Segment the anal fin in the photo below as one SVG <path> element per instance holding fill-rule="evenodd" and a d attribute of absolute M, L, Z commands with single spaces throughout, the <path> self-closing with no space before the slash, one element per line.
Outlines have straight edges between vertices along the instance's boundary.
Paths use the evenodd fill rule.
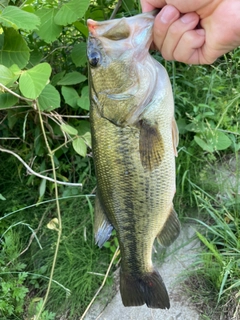
<path fill-rule="evenodd" d="M 157 237 L 158 242 L 163 246 L 166 247 L 170 246 L 176 239 L 179 235 L 181 228 L 180 222 L 176 213 L 173 207 L 172 208 L 169 215 L 169 216 L 160 232 Z"/>
<path fill-rule="evenodd" d="M 151 171 L 157 168 L 160 164 L 163 158 L 164 154 L 164 143 L 160 132 L 157 123 L 152 124 L 147 121 L 144 119 L 139 121 L 140 133 L 139 142 L 139 146 L 140 156 L 141 162 L 144 168 L 150 171 Z"/>
<path fill-rule="evenodd" d="M 94 223 L 95 243 L 101 248 L 106 241 L 108 240 L 111 235 L 113 228 L 111 224 L 108 220 L 105 214 L 98 195 L 96 195 L 95 202 L 94 214 L 95 216 Z"/>

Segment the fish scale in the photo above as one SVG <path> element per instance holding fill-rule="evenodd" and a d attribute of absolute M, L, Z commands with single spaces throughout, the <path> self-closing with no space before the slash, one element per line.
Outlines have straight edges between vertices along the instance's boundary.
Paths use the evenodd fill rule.
<path fill-rule="evenodd" d="M 154 267 L 151 260 L 153 243 L 157 236 L 163 246 L 170 245 L 176 238 L 180 231 L 180 225 L 172 204 L 173 197 L 175 192 L 175 160 L 177 141 L 177 130 L 174 118 L 174 107 L 170 82 L 165 69 L 149 55 L 148 50 L 152 37 L 152 28 L 154 20 L 154 14 L 148 13 L 133 17 L 99 22 L 88 20 L 88 26 L 90 33 L 88 43 L 88 51 L 91 107 L 90 112 L 90 118 L 92 138 L 92 146 L 97 182 L 97 191 L 95 207 L 95 234 L 96 242 L 100 247 L 109 238 L 112 228 L 116 229 L 120 247 L 121 255 L 120 288 L 123 304 L 127 306 L 137 306 L 146 303 L 149 308 L 170 308 L 168 293 L 162 279 L 158 272 Z M 117 40 L 113 37 L 117 33 Z"/>

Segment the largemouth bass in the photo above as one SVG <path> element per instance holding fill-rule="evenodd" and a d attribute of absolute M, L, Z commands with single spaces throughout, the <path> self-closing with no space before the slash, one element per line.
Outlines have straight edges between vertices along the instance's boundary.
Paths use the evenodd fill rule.
<path fill-rule="evenodd" d="M 114 227 L 119 241 L 121 255 L 120 288 L 121 295 L 124 306 L 138 306 L 146 303 L 149 308 L 170 308 L 169 297 L 161 276 L 152 264 L 152 250 L 154 241 L 156 237 L 163 246 L 169 246 L 177 237 L 180 231 L 180 223 L 174 210 L 172 202 L 175 192 L 175 158 L 177 154 L 178 132 L 174 117 L 174 107 L 172 90 L 168 76 L 163 66 L 153 59 L 149 53 L 149 47 L 152 41 L 152 29 L 154 21 L 154 13 L 145 13 L 132 17 L 98 22 L 88 19 L 89 36 L 87 54 L 89 63 L 90 93 L 91 104 L 90 115 L 92 138 L 92 146 L 97 182 L 97 192 L 95 206 L 95 235 L 96 243 L 101 247 L 110 236 Z"/>

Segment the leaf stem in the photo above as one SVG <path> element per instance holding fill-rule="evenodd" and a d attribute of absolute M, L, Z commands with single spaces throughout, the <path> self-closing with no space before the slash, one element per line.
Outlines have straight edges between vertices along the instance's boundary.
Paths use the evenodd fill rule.
<path fill-rule="evenodd" d="M 51 271 L 50 273 L 48 285 L 47 290 L 40 309 L 36 317 L 36 320 L 40 320 L 40 317 L 43 311 L 47 301 L 51 287 L 53 281 L 53 277 L 57 258 L 58 254 L 59 248 L 62 232 L 62 222 L 60 208 L 57 182 L 56 177 L 56 170 L 53 156 L 54 154 L 51 149 L 48 142 L 47 137 L 45 130 L 41 112 L 38 104 L 36 100 L 35 105 L 37 111 L 38 109 L 38 113 L 41 127 L 45 143 L 51 160 L 51 163 L 53 172 L 55 191 L 55 198 L 57 210 L 58 226 L 58 234 L 56 244 Z"/>
<path fill-rule="evenodd" d="M 6 91 L 10 93 L 20 99 L 23 100 L 31 102 L 34 102 L 34 100 L 23 97 L 19 95 L 5 86 L 1 83 L 0 82 L 0 87 L 4 89 Z"/>

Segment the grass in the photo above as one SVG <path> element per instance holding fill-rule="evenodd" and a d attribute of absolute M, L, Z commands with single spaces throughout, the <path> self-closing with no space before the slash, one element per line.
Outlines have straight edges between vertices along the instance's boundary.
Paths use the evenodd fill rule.
<path fill-rule="evenodd" d="M 108 266 L 110 259 L 110 252 L 106 249 L 101 250 L 95 246 L 93 238 L 91 208 L 89 208 L 89 203 L 85 197 L 78 197 L 68 200 L 61 200 L 61 206 L 63 209 L 62 219 L 64 228 L 53 279 L 54 279 L 46 308 L 59 316 L 63 314 L 67 311 L 68 315 L 67 319 L 77 319 L 82 314 L 93 295 L 100 285 L 103 278 L 100 274 L 104 274 Z M 20 225 L 10 228 L 15 230 L 23 239 L 24 235 L 27 239 L 22 245 L 21 250 L 14 254 L 16 259 L 26 264 L 24 271 L 29 274 L 24 284 L 29 288 L 29 293 L 27 298 L 25 307 L 30 309 L 26 312 L 31 312 L 30 307 L 36 299 L 42 298 L 45 292 L 52 263 L 56 242 L 56 238 L 57 234 L 56 230 L 47 228 L 48 224 L 55 215 L 55 205 L 48 204 L 41 208 L 41 204 L 37 207 L 24 210 L 25 221 L 31 220 L 32 228 L 37 229 L 37 225 L 41 217 L 44 216 L 37 234 L 38 242 L 33 240 L 30 247 L 23 255 L 19 256 L 19 252 L 25 248 L 31 235 L 31 231 L 27 234 Z M 42 249 L 39 248 L 39 242 Z"/>
<path fill-rule="evenodd" d="M 213 192 L 209 193 L 204 190 L 194 183 L 190 182 L 197 205 L 200 211 L 200 219 L 193 219 L 200 224 L 200 231 L 196 233 L 203 245 L 199 258 L 198 264 L 195 268 L 194 274 L 191 274 L 189 284 L 193 283 L 192 287 L 193 297 L 198 292 L 198 300 L 203 307 L 209 302 L 212 308 L 206 308 L 205 313 L 209 315 L 212 312 L 210 319 L 218 319 L 219 315 L 227 317 L 226 319 L 238 319 L 240 304 L 240 283 L 239 279 L 240 261 L 240 216 L 239 171 L 237 161 L 236 163 L 234 181 L 234 182 L 225 189 L 223 195 L 223 186 L 218 180 L 219 193 Z M 217 169 L 215 168 L 214 176 L 212 172 L 213 181 L 217 182 Z M 226 186 L 226 182 L 222 179 L 222 183 Z M 221 170 L 223 170 L 223 164 L 221 164 Z M 229 175 L 229 168 L 226 163 L 228 170 Z M 200 287 L 199 283 L 203 284 Z"/>
<path fill-rule="evenodd" d="M 71 201 L 65 201 L 62 204 L 64 212 L 62 216 L 64 228 L 56 266 L 54 274 L 54 279 L 63 284 L 72 292 L 69 296 L 66 292 L 53 285 L 51 292 L 51 296 L 48 303 L 52 310 L 57 310 L 61 314 L 65 310 L 69 310 L 69 319 L 80 316 L 87 304 L 91 299 L 92 295 L 101 283 L 102 278 L 91 273 L 103 273 L 107 269 L 109 254 L 101 251 L 94 245 L 92 229 L 92 217 L 89 213 L 89 208 L 86 199 L 75 199 Z M 32 255 L 32 259 L 34 264 L 34 269 L 43 267 L 39 263 L 40 260 L 43 265 L 51 266 L 51 261 L 54 248 L 54 230 L 48 230 L 46 228 L 41 236 L 43 240 L 48 239 L 44 245 L 45 250 L 45 254 L 38 252 Z M 72 212 L 77 212 L 73 217 Z M 79 206 L 79 210 L 75 209 Z"/>
<path fill-rule="evenodd" d="M 194 269 L 194 274 L 190 274 L 187 290 L 194 299 L 195 303 L 202 312 L 202 319 L 219 319 L 220 315 L 225 319 L 238 319 L 240 312 L 239 306 L 240 294 L 239 272 L 240 268 L 240 193 L 240 165 L 239 161 L 240 139 L 239 131 L 240 115 L 240 109 L 238 104 L 240 89 L 239 62 L 239 48 L 218 61 L 212 66 L 186 66 L 175 62 L 166 64 L 172 83 L 175 97 L 176 113 L 180 136 L 179 154 L 176 165 L 177 171 L 177 189 L 174 201 L 176 210 L 181 217 L 191 217 L 198 221 L 201 227 L 198 236 L 202 243 L 202 252 L 199 256 L 199 262 Z M 209 145 L 213 149 L 210 153 L 208 149 Z M 219 134 L 219 132 L 224 133 L 224 137 Z"/>
<path fill-rule="evenodd" d="M 62 215 L 63 233 L 61 239 L 59 252 L 53 278 L 54 280 L 46 308 L 51 314 L 56 313 L 56 320 L 65 314 L 67 319 L 79 319 L 101 283 L 111 258 L 112 252 L 106 248 L 100 250 L 94 243 L 93 228 L 93 197 L 83 195 L 82 190 L 75 191 L 62 186 L 60 200 Z M 16 177 L 6 185 L 3 193 L 7 200 L 0 202 L 0 213 L 6 213 L 6 218 L 1 217 L 0 226 L 5 239 L 12 233 L 16 235 L 19 240 L 12 256 L 3 256 L 3 264 L 7 267 L 13 257 L 15 264 L 21 263 L 25 266 L 23 271 L 27 275 L 24 282 L 24 286 L 28 291 L 24 299 L 25 316 L 32 317 L 35 313 L 46 291 L 57 238 L 57 231 L 53 228 L 58 226 L 51 223 L 56 216 L 56 207 L 50 196 L 48 202 L 46 194 L 43 204 L 37 204 L 39 195 L 37 188 L 26 187 L 26 181 L 20 181 Z M 94 179 L 85 177 L 86 182 L 85 187 L 86 192 L 94 188 Z M 12 276 L 17 278 L 21 271 L 17 269 L 10 269 L 15 272 Z M 9 165 L 15 166 L 15 160 L 9 161 Z M 8 320 L 16 318 L 17 314 L 9 316 Z M 43 314 L 41 320 L 51 320 Z M 33 230 L 37 230 L 36 236 L 32 238 Z M 30 238 L 32 242 L 28 248 Z M 7 277 L 0 273 L 0 277 Z M 12 236 L 13 240 L 17 238 Z M 112 282 L 110 277 L 108 281 Z"/>

